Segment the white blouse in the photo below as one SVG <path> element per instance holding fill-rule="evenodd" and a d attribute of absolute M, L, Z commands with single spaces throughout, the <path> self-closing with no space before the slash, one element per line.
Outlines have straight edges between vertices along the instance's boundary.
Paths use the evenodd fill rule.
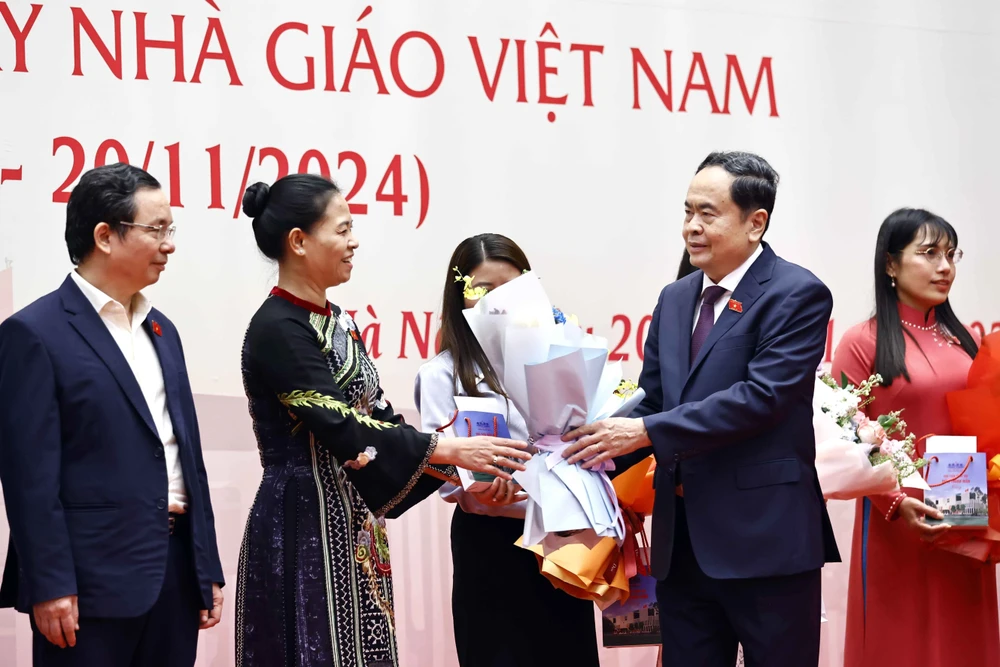
<path fill-rule="evenodd" d="M 421 427 L 424 432 L 432 433 L 438 428 L 450 422 L 457 408 L 453 397 L 466 394 L 455 376 L 452 356 L 446 350 L 421 366 L 415 379 L 414 400 L 421 419 Z M 439 493 L 447 502 L 457 503 L 466 513 L 524 519 L 526 500 L 506 506 L 486 505 L 478 501 L 475 496 L 452 484 L 444 484 Z M 491 390 L 480 373 L 477 386 L 484 396 L 497 398 L 507 403 L 509 410 L 506 420 L 511 438 L 523 441 L 527 440 L 527 429 L 525 421 L 513 404 Z"/>

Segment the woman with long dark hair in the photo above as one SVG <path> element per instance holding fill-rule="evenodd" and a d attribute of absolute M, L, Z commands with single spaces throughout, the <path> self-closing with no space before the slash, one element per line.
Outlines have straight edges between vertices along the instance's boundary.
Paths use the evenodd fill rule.
<path fill-rule="evenodd" d="M 239 667 L 326 667 L 332 665 L 397 667 L 391 572 L 384 517 L 397 515 L 427 479 L 448 478 L 456 466 L 509 477 L 501 468 L 523 469 L 526 443 L 496 438 L 445 438 L 421 432 L 403 423 L 384 397 L 376 369 L 349 314 L 327 300 L 327 289 L 350 280 L 359 244 L 353 233 L 353 220 L 343 195 L 331 181 L 316 175 L 290 175 L 269 186 L 259 182 L 246 190 L 242 210 L 253 219 L 253 230 L 260 252 L 278 263 L 278 283 L 254 315 L 247 330 L 242 351 L 243 380 L 263 468 L 262 481 L 249 515 L 239 563 L 237 600 L 236 663 Z"/>
<path fill-rule="evenodd" d="M 858 500 L 851 561 L 845 658 L 845 667 L 952 667 L 956 665 L 1000 665 L 1000 639 L 995 566 L 934 547 L 934 541 L 950 529 L 946 524 L 928 524 L 926 517 L 941 519 L 941 513 L 922 502 L 922 491 L 908 489 Z M 867 409 L 872 417 L 901 409 L 909 431 L 918 437 L 953 433 L 945 397 L 946 393 L 966 388 L 968 371 L 978 350 L 977 335 L 961 324 L 948 299 L 962 255 L 955 229 L 945 220 L 923 209 L 901 209 L 889 215 L 880 228 L 875 250 L 875 317 L 846 331 L 836 351 L 832 371 L 835 378 L 844 373 L 855 386 L 877 373 L 883 377 L 883 385 L 873 391 L 874 401 Z M 918 440 L 918 453 L 923 454 L 923 445 Z"/>
<path fill-rule="evenodd" d="M 554 665 L 599 666 L 593 602 L 573 598 L 557 589 L 540 573 L 536 555 L 514 544 L 524 530 L 525 498 L 510 481 L 497 479 L 484 493 L 467 493 L 453 485 L 441 490 L 446 499 L 457 504 L 450 531 L 454 570 L 452 596 L 454 630 L 459 661 L 462 667 L 548 667 Z M 416 379 L 415 398 L 424 431 L 432 432 L 450 422 L 456 409 L 455 396 L 495 397 L 505 406 L 510 437 L 524 441 L 527 435 L 526 422 L 506 396 L 496 374 L 461 313 L 476 303 L 464 295 L 466 284 L 455 277 L 471 277 L 469 289 L 491 291 L 531 269 L 526 256 L 512 240 L 497 234 L 483 234 L 466 239 L 455 250 L 448 265 L 442 302 L 440 354 L 422 366 Z M 509 629 L 536 625 L 545 637 L 512 641 Z"/>

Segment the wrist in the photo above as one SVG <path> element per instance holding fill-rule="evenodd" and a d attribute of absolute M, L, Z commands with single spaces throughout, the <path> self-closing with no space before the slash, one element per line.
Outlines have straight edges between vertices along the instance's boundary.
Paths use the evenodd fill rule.
<path fill-rule="evenodd" d="M 652 445 L 651 441 L 646 425 L 644 418 L 640 417 L 635 419 L 643 442 L 642 446 L 647 447 Z"/>
<path fill-rule="evenodd" d="M 897 496 L 893 500 L 885 515 L 885 519 L 888 521 L 893 521 L 899 517 L 899 508 L 903 502 L 908 496 L 900 491 Z"/>
<path fill-rule="evenodd" d="M 632 418 L 633 422 L 631 444 L 629 448 L 629 453 L 652 446 L 648 431 L 643 418 Z"/>
<path fill-rule="evenodd" d="M 458 447 L 458 444 L 455 438 L 441 438 L 436 432 L 432 437 L 431 445 L 430 446 L 434 448 L 428 461 L 431 464 L 453 464 Z"/>

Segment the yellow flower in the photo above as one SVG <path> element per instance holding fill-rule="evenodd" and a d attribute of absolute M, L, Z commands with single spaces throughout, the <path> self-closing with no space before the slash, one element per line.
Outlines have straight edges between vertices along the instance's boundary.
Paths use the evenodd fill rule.
<path fill-rule="evenodd" d="M 483 287 L 472 287 L 474 276 L 463 276 L 457 266 L 452 268 L 457 274 L 455 282 L 464 284 L 463 291 L 463 295 L 466 299 L 473 300 L 478 300 L 484 297 L 488 294 L 488 290 Z"/>
<path fill-rule="evenodd" d="M 621 398 L 627 398 L 633 395 L 638 388 L 637 384 L 627 379 L 623 379 L 614 392 L 615 395 Z"/>

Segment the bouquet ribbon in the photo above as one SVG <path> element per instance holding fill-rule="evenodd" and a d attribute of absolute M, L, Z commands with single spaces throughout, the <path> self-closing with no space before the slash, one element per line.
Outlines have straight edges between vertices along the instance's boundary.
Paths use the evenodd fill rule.
<path fill-rule="evenodd" d="M 630 509 L 622 507 L 623 513 L 626 519 L 626 536 L 622 547 L 623 563 L 626 578 L 631 579 L 639 574 L 644 575 L 649 575 L 649 564 L 647 558 L 649 547 L 644 525 L 644 517 Z"/>

